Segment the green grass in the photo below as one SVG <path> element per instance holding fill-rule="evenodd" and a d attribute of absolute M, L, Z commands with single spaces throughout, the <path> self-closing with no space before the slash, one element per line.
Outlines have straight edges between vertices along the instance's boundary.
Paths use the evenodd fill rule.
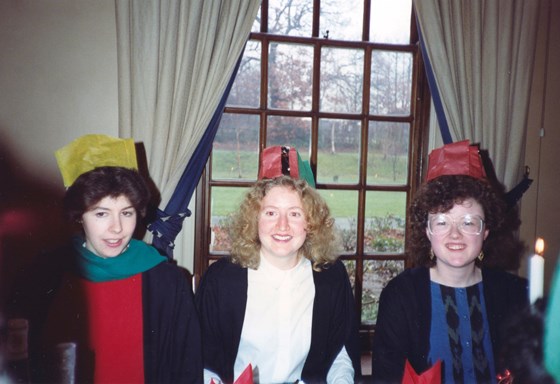
<path fill-rule="evenodd" d="M 212 155 L 212 175 L 214 179 L 256 179 L 258 174 L 258 155 L 256 152 L 246 151 L 239 152 L 239 159 L 237 155 L 237 151 L 213 150 Z"/>
<path fill-rule="evenodd" d="M 258 172 L 258 158 L 256 152 L 247 151 L 239 152 L 239 162 L 236 151 L 214 150 L 213 154 L 212 173 L 213 179 L 236 179 L 255 180 Z M 332 182 L 335 178 L 341 183 L 355 183 L 358 179 L 358 155 L 354 153 L 341 153 L 333 154 L 326 152 L 320 152 L 318 159 L 318 182 Z M 368 192 L 366 199 L 366 217 L 383 217 L 389 214 L 405 217 L 406 194 L 397 192 Z M 356 191 L 327 190 L 318 190 L 329 205 L 334 217 L 344 217 L 353 218 L 357 217 L 358 195 Z M 212 216 L 224 216 L 237 209 L 246 191 L 246 188 L 220 187 L 213 187 L 212 192 Z M 402 184 L 406 181 L 404 177 L 395 181 L 391 159 L 386 159 L 380 154 L 369 155 L 370 159 L 368 166 L 368 180 L 375 180 L 375 184 Z M 406 175 L 406 158 L 402 157 L 397 163 L 405 165 L 397 168 L 397 174 Z"/>
<path fill-rule="evenodd" d="M 359 163 L 359 155 L 355 153 L 340 153 L 334 154 L 322 152 L 318 154 L 318 165 L 317 170 L 318 174 L 317 178 L 318 182 L 323 182 L 328 183 L 333 182 L 333 178 L 337 176 L 338 182 L 345 183 L 355 183 L 358 181 Z"/>
<path fill-rule="evenodd" d="M 358 181 L 359 173 L 359 155 L 356 153 L 340 153 L 332 154 L 329 152 L 323 152 L 318 154 L 318 176 L 317 178 L 319 182 L 333 182 L 335 178 L 342 183 L 354 183 Z M 407 158 L 404 156 L 399 156 L 396 160 L 389 156 L 386 157 L 381 154 L 371 152 L 368 154 L 367 175 L 368 184 L 386 185 L 405 184 L 407 175 Z M 396 161 L 395 169 L 393 169 L 393 161 Z"/>
<path fill-rule="evenodd" d="M 240 151 L 218 150 L 214 150 L 212 154 L 213 161 L 212 166 L 214 179 L 256 179 L 258 170 L 258 157 L 256 151 Z M 359 154 L 352 152 L 339 152 L 335 154 L 328 152 L 318 152 L 318 182 L 332 182 L 336 177 L 340 183 L 354 183 L 358 181 L 359 165 Z M 367 168 L 368 180 L 369 184 L 383 184 L 387 185 L 402 184 L 406 183 L 407 159 L 404 155 L 396 158 L 396 166 L 393 170 L 393 157 L 371 152 L 368 155 L 368 163 Z"/>
<path fill-rule="evenodd" d="M 365 214 L 366 218 L 375 217 L 383 217 L 389 214 L 393 214 L 399 216 L 404 217 L 405 213 L 405 202 L 406 197 L 404 193 L 386 192 L 371 192 L 366 206 L 366 210 Z M 357 193 L 353 191 L 345 191 L 319 190 L 322 196 L 330 207 L 333 217 L 338 217 L 353 218 L 357 217 Z M 224 216 L 236 210 L 238 207 L 246 192 L 246 188 L 222 187 L 214 187 L 212 190 L 212 216 Z"/>
<path fill-rule="evenodd" d="M 224 187 L 212 187 L 211 208 L 212 216 L 225 216 L 230 213 L 236 210 L 239 206 L 247 190 L 246 188 Z"/>
<path fill-rule="evenodd" d="M 406 197 L 405 193 L 391 192 L 367 192 L 365 217 L 383 217 L 389 214 L 393 214 L 404 217 L 406 206 Z M 353 191 L 319 190 L 320 193 L 329 206 L 334 217 L 356 217 L 357 213 L 358 199 L 358 193 Z"/>

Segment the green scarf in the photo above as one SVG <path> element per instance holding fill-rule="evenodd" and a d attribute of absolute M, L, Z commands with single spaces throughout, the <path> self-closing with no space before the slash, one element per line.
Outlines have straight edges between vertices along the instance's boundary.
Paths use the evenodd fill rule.
<path fill-rule="evenodd" d="M 160 255 L 156 249 L 142 241 L 132 239 L 125 251 L 116 257 L 104 258 L 96 255 L 84 246 L 84 239 L 76 236 L 73 240 L 73 247 L 77 253 L 77 271 L 79 275 L 88 280 L 94 282 L 102 282 L 123 279 L 150 269 L 167 260 L 164 256 Z"/>

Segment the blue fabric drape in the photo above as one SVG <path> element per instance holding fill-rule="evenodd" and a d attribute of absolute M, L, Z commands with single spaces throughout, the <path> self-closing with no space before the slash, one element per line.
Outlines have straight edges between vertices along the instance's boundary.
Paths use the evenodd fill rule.
<path fill-rule="evenodd" d="M 420 28 L 418 27 L 420 47 L 426 70 L 426 74 L 435 110 L 443 141 L 444 144 L 449 144 L 453 142 L 443 107 L 441 96 L 438 89 L 434 73 L 424 42 Z"/>
<path fill-rule="evenodd" d="M 216 110 L 209 124 L 207 129 L 187 165 L 174 191 L 172 196 L 164 210 L 158 209 L 156 219 L 148 225 L 148 230 L 154 235 L 152 243 L 154 247 L 170 259 L 173 259 L 173 250 L 175 245 L 174 241 L 181 230 L 184 219 L 191 215 L 188 206 L 206 163 L 209 157 L 214 139 L 218 129 L 228 96 L 232 87 L 243 56 L 243 50 L 231 77 L 231 78 Z"/>

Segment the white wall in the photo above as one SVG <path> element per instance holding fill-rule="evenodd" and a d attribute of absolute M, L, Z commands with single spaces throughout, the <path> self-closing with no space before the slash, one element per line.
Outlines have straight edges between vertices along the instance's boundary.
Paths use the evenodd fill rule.
<path fill-rule="evenodd" d="M 87 133 L 101 133 L 117 135 L 118 120 L 117 97 L 117 72 L 115 10 L 114 0 L 32 0 L 22 1 L 0 0 L 0 125 L 2 145 L 9 147 L 24 172 L 61 187 L 61 181 L 52 152 L 75 138 Z"/>
<path fill-rule="evenodd" d="M 72 140 L 86 133 L 118 134 L 116 35 L 114 0 L 0 0 L 0 313 L 2 313 L 6 298 L 19 272 L 32 263 L 42 251 L 51 249 L 67 241 L 70 231 L 61 214 L 60 203 L 64 190 L 53 152 Z"/>
<path fill-rule="evenodd" d="M 81 135 L 92 133 L 98 133 L 118 136 L 118 84 L 115 0 L 0 0 L 0 159 L 7 158 L 0 163 L 0 193 L 4 189 L 2 185 L 9 176 L 1 174 L 4 162 L 9 163 L 23 179 L 15 187 L 22 199 L 8 203 L 14 206 L 36 205 L 39 200 L 46 206 L 35 208 L 34 220 L 39 224 L 34 230 L 28 230 L 23 238 L 12 235 L 9 240 L 0 232 L 0 255 L 11 260 L 3 265 L 12 269 L 31 261 L 20 259 L 13 261 L 15 255 L 25 253 L 29 259 L 38 251 L 53 247 L 66 238 L 60 232 L 67 229 L 55 219 L 60 213 L 59 204 L 64 191 L 53 152 Z M 193 216 L 185 220 L 182 233 L 176 241 L 175 257 L 180 266 L 193 270 L 194 208 Z M 24 249 L 17 247 L 16 243 L 29 245 Z M 44 191 L 40 193 L 32 193 L 25 190 Z M 0 257 L 0 273 L 2 266 L 2 257 Z"/>
<path fill-rule="evenodd" d="M 533 184 L 523 197 L 521 204 L 521 215 L 522 223 L 520 235 L 527 245 L 526 255 L 533 253 L 536 237 L 542 237 L 545 241 L 545 291 L 547 293 L 560 251 L 560 228 L 558 224 L 560 212 L 560 131 L 558 127 L 560 119 L 560 43 L 560 2 L 555 0 L 541 0 L 541 7 L 537 50 L 529 116 L 527 126 L 528 130 L 526 140 L 527 146 L 525 162 L 530 168 L 530 177 L 534 180 Z M 520 273 L 526 275 L 526 259 Z M 544 136 L 540 136 L 540 129 L 543 128 Z"/>

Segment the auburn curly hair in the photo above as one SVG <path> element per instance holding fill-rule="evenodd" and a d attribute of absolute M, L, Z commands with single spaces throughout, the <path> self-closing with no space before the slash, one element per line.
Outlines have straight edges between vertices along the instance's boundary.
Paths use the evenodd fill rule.
<path fill-rule="evenodd" d="M 244 267 L 255 269 L 259 267 L 261 245 L 258 234 L 258 220 L 262 201 L 266 194 L 275 187 L 283 187 L 291 189 L 297 192 L 301 198 L 307 224 L 306 238 L 300 250 L 300 254 L 310 260 L 314 270 L 318 271 L 329 266 L 337 259 L 338 239 L 335 232 L 334 220 L 326 203 L 316 190 L 311 187 L 303 180 L 296 180 L 285 175 L 277 178 L 259 180 L 247 193 L 239 208 L 232 216 L 228 226 L 229 235 L 232 240 L 231 253 L 232 261 Z"/>
<path fill-rule="evenodd" d="M 482 266 L 499 266 L 505 264 L 499 259 L 511 256 L 499 253 L 494 245 L 496 241 L 490 238 L 494 236 L 502 236 L 506 206 L 505 201 L 501 193 L 486 180 L 464 175 L 445 175 L 436 178 L 422 185 L 409 208 L 409 236 L 407 240 L 407 252 L 414 265 L 430 267 L 435 265 L 435 260 L 430 259 L 431 244 L 426 234 L 428 214 L 443 213 L 452 209 L 455 204 L 460 204 L 468 199 L 473 199 L 480 204 L 483 210 L 485 219 L 485 228 L 491 232 L 483 244 L 484 259 L 480 262 L 477 258 L 476 263 Z"/>

